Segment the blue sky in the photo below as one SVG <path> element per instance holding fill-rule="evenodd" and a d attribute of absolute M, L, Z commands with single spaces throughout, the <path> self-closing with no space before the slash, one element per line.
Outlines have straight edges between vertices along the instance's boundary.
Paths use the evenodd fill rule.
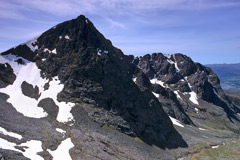
<path fill-rule="evenodd" d="M 81 14 L 83 14 L 92 21 L 99 31 L 103 33 L 105 37 L 111 40 L 115 46 L 121 49 L 126 54 L 142 55 L 148 53 L 159 52 L 172 54 L 173 53 L 182 53 L 190 56 L 193 60 L 204 64 L 221 63 L 240 63 L 240 0 L 86 0 L 0 0 L 0 52 L 4 51 L 10 48 L 26 41 L 40 34 L 58 23 L 75 18 Z"/>

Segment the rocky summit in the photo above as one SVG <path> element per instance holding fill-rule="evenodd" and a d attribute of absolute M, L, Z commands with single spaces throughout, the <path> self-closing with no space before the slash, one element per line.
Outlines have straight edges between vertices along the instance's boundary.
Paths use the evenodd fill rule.
<path fill-rule="evenodd" d="M 192 155 L 197 153 L 196 147 L 200 142 L 206 148 L 216 145 L 224 145 L 228 137 L 232 139 L 239 135 L 240 117 L 240 110 L 230 101 L 221 88 L 219 79 L 211 69 L 193 61 L 185 55 L 179 54 L 165 55 L 161 53 L 148 54 L 140 57 L 135 57 L 131 55 L 124 55 L 122 51 L 112 45 L 111 41 L 106 39 L 94 26 L 90 20 L 81 15 L 75 19 L 58 24 L 34 39 L 1 53 L 0 58 L 0 158 L 4 160 L 16 159 L 21 160 L 47 160 L 68 159 L 79 160 L 86 159 L 97 160 L 101 159 L 124 160 L 191 159 Z"/>

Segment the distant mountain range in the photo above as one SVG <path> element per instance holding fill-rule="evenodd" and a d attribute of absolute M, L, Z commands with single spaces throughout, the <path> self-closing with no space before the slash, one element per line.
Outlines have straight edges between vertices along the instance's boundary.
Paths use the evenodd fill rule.
<path fill-rule="evenodd" d="M 211 68 L 219 77 L 221 81 L 222 88 L 225 89 L 240 89 L 240 63 L 236 63 L 238 64 L 215 64 L 205 65 Z"/>

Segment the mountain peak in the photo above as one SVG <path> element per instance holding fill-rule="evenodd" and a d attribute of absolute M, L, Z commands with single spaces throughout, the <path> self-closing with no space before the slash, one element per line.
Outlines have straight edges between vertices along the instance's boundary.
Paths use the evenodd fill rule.
<path fill-rule="evenodd" d="M 65 55 L 73 52 L 79 54 L 87 50 L 91 50 L 91 52 L 95 51 L 97 53 L 101 54 L 101 52 L 107 52 L 110 54 L 114 53 L 118 53 L 120 56 L 124 54 L 118 49 L 112 46 L 111 41 L 107 40 L 95 27 L 92 22 L 83 15 L 81 15 L 75 19 L 61 23 L 55 26 L 43 33 L 39 36 L 29 41 L 7 51 L 1 54 L 6 55 L 10 53 L 24 58 L 31 61 L 35 61 L 37 57 L 36 56 L 42 55 L 46 53 L 52 54 L 56 54 L 56 56 L 61 57 Z"/>

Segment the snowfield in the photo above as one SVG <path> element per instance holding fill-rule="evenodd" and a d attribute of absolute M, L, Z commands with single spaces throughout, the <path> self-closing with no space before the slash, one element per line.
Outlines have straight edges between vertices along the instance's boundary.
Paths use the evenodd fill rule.
<path fill-rule="evenodd" d="M 28 117 L 38 118 L 47 117 L 47 113 L 42 109 L 43 108 L 37 107 L 38 101 L 32 98 L 26 96 L 22 94 L 21 84 L 25 81 L 30 84 L 34 86 L 38 84 L 40 88 L 42 87 L 39 84 L 45 84 L 48 81 L 43 79 L 40 76 L 40 71 L 37 67 L 35 63 L 30 62 L 22 58 L 25 64 L 26 65 L 20 65 L 14 61 L 20 58 L 13 55 L 7 55 L 5 56 L 0 56 L 0 59 L 1 63 L 6 63 L 10 64 L 13 69 L 15 76 L 16 74 L 16 79 L 13 84 L 8 86 L 5 88 L 1 88 L 0 91 L 1 92 L 9 95 L 10 97 L 7 101 L 12 104 L 17 111 Z"/>
<path fill-rule="evenodd" d="M 27 143 L 22 143 L 21 146 L 26 146 L 25 151 L 26 152 L 22 152 L 24 156 L 31 159 L 32 160 L 44 160 L 41 156 L 36 153 L 43 151 L 41 145 L 42 147 L 42 142 L 40 141 L 35 140 L 31 140 L 29 141 L 25 142 Z"/>
<path fill-rule="evenodd" d="M 17 111 L 21 113 L 27 117 L 38 118 L 47 117 L 48 115 L 42 108 L 37 106 L 40 100 L 47 98 L 52 98 L 57 106 L 59 106 L 59 112 L 57 118 L 58 121 L 63 123 L 68 122 L 73 120 L 73 116 L 70 112 L 75 103 L 58 102 L 57 98 L 57 94 L 63 90 L 64 85 L 60 83 L 59 77 L 53 77 L 53 80 L 51 81 L 44 79 L 40 76 L 40 70 L 35 63 L 26 60 L 22 58 L 25 64 L 21 65 L 14 61 L 20 58 L 10 54 L 5 56 L 0 56 L 1 63 L 6 63 L 10 64 L 14 71 L 17 77 L 13 84 L 8 86 L 5 88 L 0 88 L 0 92 L 10 95 L 10 97 L 7 101 L 13 105 Z M 25 81 L 34 86 L 38 86 L 41 95 L 38 100 L 25 96 L 22 92 L 21 84 Z M 49 82 L 49 88 L 48 90 L 44 90 L 44 85 Z"/>
<path fill-rule="evenodd" d="M 5 135 L 19 139 L 19 140 L 23 138 L 22 137 L 21 135 L 16 133 L 10 132 L 0 126 L 0 133 L 1 133 Z M 0 142 L 0 144 L 1 144 L 1 143 Z"/>
<path fill-rule="evenodd" d="M 156 98 L 159 98 L 160 95 L 154 92 L 152 92 Z"/>
<path fill-rule="evenodd" d="M 156 79 L 158 78 L 154 78 L 149 81 L 153 84 L 158 84 L 165 88 L 166 88 L 166 85 L 165 87 L 164 82 L 161 82 L 163 81 Z"/>
<path fill-rule="evenodd" d="M 37 40 L 40 36 L 40 35 L 30 40 L 23 44 L 26 44 L 30 49 L 31 50 L 34 52 L 34 51 L 38 49 L 38 46 L 34 44 L 38 41 Z"/>
<path fill-rule="evenodd" d="M 20 150 L 18 150 L 13 146 L 16 146 L 16 144 L 11 142 L 8 142 L 7 140 L 0 138 L 0 148 L 5 149 L 16 151 L 20 152 L 18 151 Z"/>
<path fill-rule="evenodd" d="M 71 158 L 70 153 L 69 155 L 69 150 L 74 147 L 74 144 L 72 143 L 70 138 L 67 138 L 67 139 L 61 142 L 61 143 L 55 151 L 52 151 L 48 149 L 47 151 L 53 156 L 53 160 L 70 160 Z"/>

